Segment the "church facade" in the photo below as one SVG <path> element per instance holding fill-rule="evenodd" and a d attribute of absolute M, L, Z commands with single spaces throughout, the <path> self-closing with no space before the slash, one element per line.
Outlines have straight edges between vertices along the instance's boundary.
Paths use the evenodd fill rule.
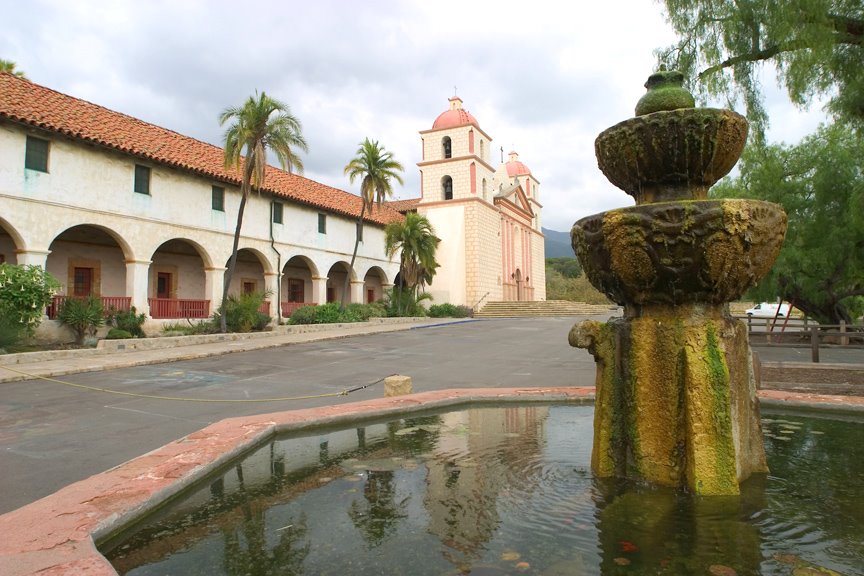
<path fill-rule="evenodd" d="M 518 301 L 545 300 L 545 276 L 544 239 L 541 229 L 540 183 L 514 151 L 509 153 L 508 162 L 501 162 L 497 168 L 492 165 L 492 139 L 471 113 L 464 109 L 462 100 L 455 96 L 449 99 L 449 108 L 436 117 L 431 129 L 420 131 L 422 156 L 418 165 L 421 176 L 421 198 L 400 203 L 400 211 L 415 210 L 429 219 L 441 241 L 436 257 L 441 265 L 429 290 L 435 302 L 447 302 L 478 308 L 491 301 Z"/>

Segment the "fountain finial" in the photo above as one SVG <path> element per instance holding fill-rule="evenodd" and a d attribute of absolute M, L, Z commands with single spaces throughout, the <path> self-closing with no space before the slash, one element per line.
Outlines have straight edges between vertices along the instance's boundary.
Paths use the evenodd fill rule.
<path fill-rule="evenodd" d="M 647 91 L 638 102 L 635 109 L 636 117 L 659 111 L 665 111 L 695 107 L 695 100 L 691 93 L 683 87 L 684 76 L 681 72 L 674 70 L 666 70 L 664 65 L 659 70 L 650 76 L 644 85 Z"/>

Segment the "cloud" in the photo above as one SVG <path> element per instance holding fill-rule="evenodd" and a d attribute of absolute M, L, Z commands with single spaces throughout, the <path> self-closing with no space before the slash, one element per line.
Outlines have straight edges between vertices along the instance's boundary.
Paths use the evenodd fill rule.
<path fill-rule="evenodd" d="M 238 105 L 257 89 L 286 102 L 303 124 L 310 151 L 304 158 L 306 176 L 342 189 L 352 188 L 341 171 L 365 136 L 378 140 L 406 166 L 405 185 L 396 195 L 405 199 L 419 195 L 420 130 L 429 129 L 455 89 L 493 141 L 492 149 L 516 150 L 541 182 L 544 227 L 565 231 L 580 217 L 633 202 L 607 182 L 597 168 L 592 141 L 604 129 L 631 116 L 654 64 L 653 48 L 670 44 L 674 38 L 655 1 L 644 0 L 568 3 L 539 0 L 528 3 L 513 0 L 420 2 L 319 0 L 313 3 L 262 1 L 251 8 L 226 0 L 75 1 L 46 0 L 30 2 L 0 0 L 0 9 L 6 17 L 0 43 L 0 57 L 13 60 L 36 82 L 219 146 L 223 134 L 216 117 L 225 107 Z M 798 130 L 809 131 L 820 114 L 800 115 L 787 105 L 774 125 L 783 139 L 793 139 Z"/>

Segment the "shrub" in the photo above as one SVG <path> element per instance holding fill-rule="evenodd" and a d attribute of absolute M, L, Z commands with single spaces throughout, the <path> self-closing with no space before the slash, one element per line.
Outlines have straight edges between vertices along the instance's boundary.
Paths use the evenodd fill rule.
<path fill-rule="evenodd" d="M 605 295 L 593 287 L 584 275 L 577 278 L 565 278 L 558 272 L 547 267 L 546 286 L 547 300 L 564 300 L 589 303 L 590 304 L 612 304 Z"/>
<path fill-rule="evenodd" d="M 388 316 L 387 306 L 384 302 L 379 300 L 375 302 L 364 305 L 369 311 L 368 318 L 380 318 Z"/>
<path fill-rule="evenodd" d="M 21 336 L 21 328 L 19 324 L 13 320 L 11 316 L 2 315 L 0 318 L 0 353 L 5 352 L 5 349 L 18 343 Z"/>
<path fill-rule="evenodd" d="M 386 293 L 383 301 L 387 308 L 387 315 L 393 317 L 402 317 L 427 316 L 427 310 L 422 306 L 421 302 L 425 300 L 432 300 L 432 296 L 427 293 L 422 293 L 415 296 L 411 289 L 395 287 Z"/>
<path fill-rule="evenodd" d="M 428 315 L 433 318 L 454 317 L 456 310 L 456 306 L 452 304 L 448 303 L 439 304 L 431 305 L 428 311 Z"/>
<path fill-rule="evenodd" d="M 23 337 L 30 336 L 41 321 L 47 306 L 51 303 L 52 297 L 60 285 L 58 281 L 38 266 L 20 266 L 4 263 L 0 265 L 0 348 L 14 344 Z"/>
<path fill-rule="evenodd" d="M 218 325 L 221 321 L 220 315 L 224 312 L 225 316 L 227 329 L 232 332 L 249 332 L 253 330 L 261 330 L 272 320 L 270 316 L 259 312 L 260 308 L 267 297 L 267 293 L 257 292 L 238 295 L 230 295 L 213 316 L 213 322 Z"/>
<path fill-rule="evenodd" d="M 347 305 L 344 310 L 345 322 L 358 322 L 367 321 L 372 317 L 386 317 L 386 309 L 381 305 L 376 303 L 368 304 L 353 303 Z"/>
<path fill-rule="evenodd" d="M 349 322 L 363 322 L 372 317 L 379 317 L 386 316 L 386 311 L 383 305 L 379 303 L 367 304 L 352 303 L 341 309 L 338 303 L 329 303 L 318 306 L 305 306 L 295 310 L 290 319 L 290 324 L 319 324 Z"/>
<path fill-rule="evenodd" d="M 438 318 L 451 317 L 456 318 L 473 317 L 473 311 L 470 307 L 464 306 L 458 306 L 448 303 L 436 305 L 431 305 L 428 311 L 429 317 Z"/>
<path fill-rule="evenodd" d="M 545 263 L 547 271 L 551 268 L 558 272 L 565 278 L 579 278 L 582 274 L 582 269 L 578 259 L 571 257 L 559 257 L 555 258 L 546 258 Z"/>
<path fill-rule="evenodd" d="M 314 323 L 318 324 L 335 323 L 341 322 L 343 317 L 338 303 L 333 302 L 321 305 L 315 307 L 315 319 Z"/>
<path fill-rule="evenodd" d="M 79 345 L 84 343 L 85 338 L 95 336 L 96 330 L 105 323 L 103 304 L 100 299 L 91 295 L 85 298 L 67 297 L 61 306 L 57 316 L 60 323 L 69 327 L 76 333 L 76 341 Z"/>
<path fill-rule="evenodd" d="M 142 327 L 146 320 L 146 314 L 137 314 L 137 309 L 133 306 L 129 311 L 117 311 L 113 309 L 108 313 L 107 323 L 117 329 L 127 332 L 133 337 L 144 338 L 145 334 Z"/>
<path fill-rule="evenodd" d="M 474 316 L 474 312 L 473 308 L 463 305 L 459 305 L 461 306 L 457 306 L 456 312 L 453 317 L 460 318 L 470 318 Z"/>
<path fill-rule="evenodd" d="M 218 325 L 209 320 L 205 320 L 194 322 L 187 320 L 187 324 L 179 323 L 180 322 L 165 324 L 162 327 L 162 333 L 179 333 L 183 335 L 189 335 L 210 334 L 218 332 Z"/>
<path fill-rule="evenodd" d="M 125 330 L 117 328 L 111 328 L 107 334 L 105 338 L 110 340 L 119 339 L 129 339 L 134 338 L 133 334 Z"/>
<path fill-rule="evenodd" d="M 309 305 L 311 306 L 304 306 L 297 309 L 291 314 L 289 321 L 292 324 L 315 324 L 315 309 L 318 306 Z"/>

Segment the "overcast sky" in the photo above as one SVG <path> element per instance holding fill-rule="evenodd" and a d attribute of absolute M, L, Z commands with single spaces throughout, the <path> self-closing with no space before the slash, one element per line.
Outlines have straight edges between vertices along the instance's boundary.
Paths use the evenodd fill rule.
<path fill-rule="evenodd" d="M 216 145 L 222 145 L 217 116 L 226 107 L 239 105 L 257 89 L 288 103 L 293 114 L 301 120 L 310 151 L 304 158 L 306 177 L 356 193 L 341 171 L 366 136 L 380 141 L 406 168 L 405 186 L 396 190 L 397 200 L 419 196 L 420 130 L 428 130 L 455 90 L 492 140 L 492 150 L 517 151 L 539 181 L 544 227 L 567 231 L 578 218 L 604 210 L 633 204 L 630 198 L 607 182 L 595 165 L 593 141 L 600 131 L 631 116 L 655 63 L 652 51 L 675 40 L 658 3 L 652 0 L 556 1 L 424 1 L 342 0 L 238 2 L 234 0 L 44 1 L 0 0 L 3 22 L 0 35 L 0 58 L 14 61 L 32 81 Z M 784 94 L 773 90 L 767 105 L 773 122 L 769 139 L 793 142 L 814 129 L 822 117 L 818 109 L 803 114 L 788 105 Z"/>

